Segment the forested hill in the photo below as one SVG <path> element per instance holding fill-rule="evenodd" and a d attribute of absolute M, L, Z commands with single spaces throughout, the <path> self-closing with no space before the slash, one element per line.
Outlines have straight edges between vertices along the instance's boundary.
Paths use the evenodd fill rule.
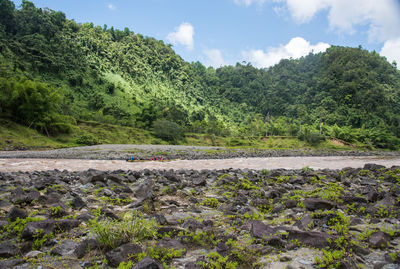
<path fill-rule="evenodd" d="M 268 130 L 268 135 L 298 135 L 303 138 L 316 133 L 322 136 L 332 136 L 351 142 L 357 141 L 379 147 L 393 147 L 398 144 L 400 117 L 400 72 L 376 53 L 357 48 L 331 47 L 326 53 L 312 54 L 298 60 L 283 60 L 277 65 L 268 69 L 257 69 L 249 64 L 223 67 L 216 69 L 197 63 L 186 63 L 169 45 L 150 37 L 145 37 L 127 28 L 123 30 L 97 26 L 90 23 L 79 24 L 66 18 L 64 13 L 35 7 L 30 1 L 23 1 L 21 7 L 17 9 L 10 0 L 0 0 L 0 116 L 39 130 L 49 135 L 68 133 L 78 120 L 86 120 L 130 126 L 150 130 L 156 126 L 164 130 L 171 129 L 220 135 L 261 136 Z M 161 133 L 161 138 L 175 141 L 175 137 L 165 136 Z"/>

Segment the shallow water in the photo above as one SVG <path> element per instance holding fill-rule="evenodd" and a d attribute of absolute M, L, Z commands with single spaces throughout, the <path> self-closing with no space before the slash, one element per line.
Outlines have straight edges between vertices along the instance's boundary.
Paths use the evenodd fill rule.
<path fill-rule="evenodd" d="M 396 165 L 400 165 L 400 157 L 395 157 L 369 156 L 365 157 L 341 156 L 333 156 L 329 157 L 281 157 L 259 158 L 210 159 L 208 160 L 179 160 L 164 162 L 151 161 L 139 162 L 128 162 L 121 160 L 90 160 L 68 159 L 0 159 L 0 172 L 27 171 L 59 170 L 80 171 L 87 170 L 91 168 L 99 170 L 116 170 L 120 169 L 125 170 L 160 169 L 172 169 L 176 170 L 181 169 L 192 169 L 196 170 L 209 169 L 229 169 L 227 168 L 241 169 L 246 168 L 259 170 L 264 169 L 275 169 L 279 168 L 292 169 L 300 169 L 307 166 L 314 169 L 322 169 L 326 168 L 333 169 L 341 169 L 345 167 L 350 167 L 357 168 L 362 167 L 367 163 L 374 163 L 383 165 L 389 167 Z"/>

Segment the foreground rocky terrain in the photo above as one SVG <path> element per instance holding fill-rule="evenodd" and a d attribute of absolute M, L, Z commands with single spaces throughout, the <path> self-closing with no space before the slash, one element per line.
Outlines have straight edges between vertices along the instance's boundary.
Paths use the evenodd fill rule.
<path fill-rule="evenodd" d="M 0 268 L 161 268 L 165 267 L 188 268 L 400 268 L 400 167 L 387 168 L 368 163 L 363 169 L 321 170 L 315 171 L 307 167 L 300 170 L 185 170 L 100 171 L 92 170 L 81 172 L 56 171 L 0 173 Z"/>
<path fill-rule="evenodd" d="M 106 144 L 100 145 L 79 147 L 37 151 L 0 151 L 0 158 L 45 158 L 68 159 L 112 160 L 122 160 L 127 159 L 131 156 L 138 160 L 149 160 L 155 156 L 159 156 L 167 160 L 182 159 L 192 160 L 207 159 L 220 159 L 254 157 L 280 157 L 303 156 L 400 156 L 400 151 L 361 151 L 357 150 L 351 151 L 332 150 L 324 149 L 319 150 L 315 149 L 273 149 L 237 148 L 212 147 L 196 146 L 168 145 L 140 145 L 118 144 Z"/>

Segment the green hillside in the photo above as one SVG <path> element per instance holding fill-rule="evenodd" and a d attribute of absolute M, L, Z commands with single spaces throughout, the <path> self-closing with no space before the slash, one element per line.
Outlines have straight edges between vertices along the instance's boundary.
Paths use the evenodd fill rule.
<path fill-rule="evenodd" d="M 119 126 L 127 132 L 143 133 L 148 138 L 131 140 L 146 143 L 158 142 L 181 143 L 184 133 L 200 133 L 215 136 L 243 139 L 268 135 L 297 136 L 310 144 L 316 144 L 328 137 L 335 137 L 348 142 L 366 146 L 393 149 L 400 145 L 400 72 L 376 53 L 357 48 L 332 47 L 322 54 L 312 54 L 298 60 L 283 60 L 277 65 L 268 69 L 257 69 L 249 64 L 223 67 L 216 69 L 197 63 L 186 63 L 168 44 L 150 37 L 145 37 L 127 28 L 121 30 L 68 20 L 62 12 L 36 8 L 30 1 L 24 1 L 18 10 L 10 0 L 0 0 L 0 117 L 7 122 L 12 121 L 38 131 L 49 137 L 73 136 L 76 143 L 94 142 L 114 143 L 116 138 L 109 136 L 100 140 L 79 122 L 90 122 Z"/>

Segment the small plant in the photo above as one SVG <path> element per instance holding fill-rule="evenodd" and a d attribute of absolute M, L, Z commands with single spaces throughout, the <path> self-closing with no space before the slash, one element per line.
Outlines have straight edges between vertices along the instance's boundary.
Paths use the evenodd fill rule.
<path fill-rule="evenodd" d="M 57 207 L 50 207 L 50 216 L 56 217 L 61 215 L 63 211 L 61 207 L 59 206 L 55 206 Z"/>
<path fill-rule="evenodd" d="M 144 239 L 149 238 L 154 238 L 156 235 L 156 224 L 154 220 L 146 220 L 143 216 L 136 213 L 131 214 L 126 214 L 121 221 L 111 219 L 107 219 L 99 220 L 99 218 L 94 219 L 89 222 L 89 229 L 91 233 L 96 234 L 99 242 L 104 248 L 112 249 L 124 243 L 133 242 L 139 242 Z"/>
<path fill-rule="evenodd" d="M 323 255 L 322 260 L 318 257 L 315 258 L 315 262 L 318 264 L 318 268 L 338 268 L 342 265 L 341 260 L 344 258 L 345 254 L 344 250 L 337 250 L 329 251 L 331 250 L 322 249 Z"/>
<path fill-rule="evenodd" d="M 205 198 L 201 203 L 202 205 L 214 208 L 217 208 L 219 206 L 219 202 L 216 198 L 210 197 L 209 198 Z"/>
<path fill-rule="evenodd" d="M 146 253 L 152 258 L 163 263 L 164 267 L 169 263 L 175 258 L 178 258 L 182 257 L 182 256 L 185 251 L 185 249 L 181 249 L 175 250 L 172 248 L 154 247 L 151 247 L 147 248 Z"/>
<path fill-rule="evenodd" d="M 303 172 L 310 172 L 314 171 L 313 168 L 309 167 L 310 166 L 306 166 L 301 169 Z"/>
<path fill-rule="evenodd" d="M 220 253 L 214 252 L 210 252 L 207 256 L 207 262 L 199 262 L 199 265 L 204 267 L 205 268 L 224 269 L 233 269 L 237 268 L 238 264 L 237 262 L 228 261 L 229 256 L 224 257 L 219 254 Z"/>
<path fill-rule="evenodd" d="M 38 233 L 33 236 L 34 239 L 32 247 L 33 250 L 37 250 L 41 248 L 43 244 L 47 242 L 50 239 L 54 238 L 54 237 L 53 233 L 45 234 L 42 232 Z"/>

